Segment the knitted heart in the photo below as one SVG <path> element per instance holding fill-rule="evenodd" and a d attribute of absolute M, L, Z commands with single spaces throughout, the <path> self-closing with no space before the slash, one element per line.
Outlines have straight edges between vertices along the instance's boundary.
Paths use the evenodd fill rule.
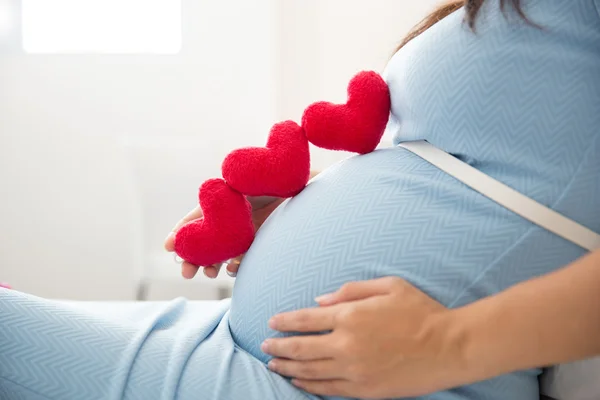
<path fill-rule="evenodd" d="M 314 103 L 305 110 L 302 119 L 302 125 L 310 142 L 316 146 L 331 150 L 340 150 L 364 154 L 374 151 L 380 141 L 388 122 L 391 104 L 388 86 L 379 74 L 369 71 L 358 73 L 350 82 L 347 89 L 348 97 L 347 103 L 338 105 L 327 102 Z"/>
<path fill-rule="evenodd" d="M 222 174 L 228 185 L 241 193 L 251 196 L 271 196 L 287 198 L 298 194 L 307 184 L 310 174 L 310 162 L 309 143 L 302 128 L 293 121 L 286 121 L 274 125 L 269 135 L 266 147 L 252 147 L 239 149 L 232 152 L 226 157 L 222 165 Z"/>
<path fill-rule="evenodd" d="M 197 266 L 208 266 L 225 261 L 245 253 L 249 248 L 254 238 L 255 231 L 251 215 L 251 205 L 243 195 L 233 190 L 221 179 L 210 179 L 203 183 L 199 191 L 199 201 L 203 214 L 203 218 L 190 222 L 179 229 L 175 237 L 175 252 L 183 259 Z"/>

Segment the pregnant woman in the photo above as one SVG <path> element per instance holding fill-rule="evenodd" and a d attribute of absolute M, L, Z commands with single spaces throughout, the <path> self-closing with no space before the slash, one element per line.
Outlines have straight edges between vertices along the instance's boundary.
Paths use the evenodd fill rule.
<path fill-rule="evenodd" d="M 151 305 L 129 318 L 109 318 L 16 292 L 0 289 L 0 399 L 309 399 L 314 397 L 267 368 L 270 357 L 260 349 L 264 340 L 282 335 L 269 328 L 268 321 L 275 314 L 314 306 L 316 296 L 335 291 L 346 282 L 391 276 L 403 278 L 449 308 L 460 307 L 496 293 L 515 284 L 555 270 L 583 256 L 586 251 L 508 211 L 403 148 L 393 147 L 343 161 L 318 175 L 300 195 L 279 205 L 262 226 L 240 267 L 232 300 L 199 315 L 190 304 L 180 299 L 158 309 Z M 393 101 L 388 130 L 397 142 L 424 139 L 522 193 L 593 230 L 600 230 L 600 0 L 470 0 L 442 8 L 412 35 L 390 61 L 385 74 Z M 460 400 L 538 400 L 538 369 L 510 373 L 484 382 L 426 396 L 419 399 Z"/>

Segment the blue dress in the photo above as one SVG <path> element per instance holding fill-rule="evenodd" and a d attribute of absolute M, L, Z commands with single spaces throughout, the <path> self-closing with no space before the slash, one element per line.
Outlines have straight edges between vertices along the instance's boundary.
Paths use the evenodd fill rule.
<path fill-rule="evenodd" d="M 448 307 L 457 307 L 501 291 L 514 284 L 559 268 L 585 254 L 580 248 L 516 216 L 398 146 L 345 160 L 322 172 L 301 194 L 280 206 L 261 229 L 239 272 L 232 300 L 202 315 L 193 312 L 193 305 L 180 299 L 162 309 L 149 308 L 146 313 L 127 320 L 89 314 L 60 304 L 11 291 L 0 291 L 0 399 L 298 399 L 313 398 L 265 368 L 268 357 L 258 349 L 265 338 L 279 335 L 267 328 L 267 321 L 275 313 L 314 306 L 314 296 L 338 289 L 345 282 L 392 275 L 403 277 Z M 424 139 L 521 192 L 600 233 L 600 0 L 522 0 L 525 14 L 541 28 L 524 24 L 508 8 L 505 18 L 497 0 L 486 1 L 473 34 L 463 22 L 464 13 L 461 9 L 416 38 L 394 56 L 384 74 L 392 94 L 392 114 L 387 131 L 399 141 Z M 428 400 L 538 400 L 538 369 L 518 372 L 465 387 L 421 397 Z"/>

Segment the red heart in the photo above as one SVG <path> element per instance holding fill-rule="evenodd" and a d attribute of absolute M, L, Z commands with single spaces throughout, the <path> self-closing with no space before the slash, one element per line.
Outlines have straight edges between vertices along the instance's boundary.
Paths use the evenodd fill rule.
<path fill-rule="evenodd" d="M 223 179 L 210 179 L 203 183 L 199 191 L 199 201 L 204 217 L 189 223 L 180 228 L 175 237 L 175 251 L 182 259 L 198 266 L 209 266 L 213 264 L 220 263 L 245 253 L 249 248 L 254 238 L 255 231 L 251 215 L 251 206 L 246 197 L 230 188 Z"/>
<path fill-rule="evenodd" d="M 222 165 L 222 174 L 228 185 L 241 193 L 251 196 L 271 196 L 287 198 L 298 194 L 307 184 L 310 174 L 310 162 L 309 143 L 302 127 L 292 121 L 286 121 L 274 125 L 271 130 L 266 147 L 254 147 L 239 149 L 232 152 L 226 157 Z"/>
<path fill-rule="evenodd" d="M 378 73 L 367 71 L 358 74 L 351 80 L 348 86 L 348 99 L 346 104 L 338 105 L 326 102 L 314 103 L 305 110 L 302 119 L 302 125 L 310 142 L 316 146 L 331 150 L 340 150 L 364 154 L 374 151 L 380 141 L 388 122 L 391 104 L 389 89 L 386 83 Z"/>

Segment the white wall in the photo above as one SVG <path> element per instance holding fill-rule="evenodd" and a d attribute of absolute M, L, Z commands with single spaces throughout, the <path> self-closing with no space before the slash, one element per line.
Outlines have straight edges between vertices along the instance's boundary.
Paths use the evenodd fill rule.
<path fill-rule="evenodd" d="M 221 160 L 228 151 L 237 146 L 262 144 L 272 122 L 289 118 L 299 120 L 302 111 L 312 100 L 344 100 L 346 83 L 358 69 L 382 70 L 396 43 L 431 5 L 432 1 L 384 0 L 238 0 L 204 1 L 184 0 L 184 46 L 181 54 L 174 56 L 30 56 L 15 54 L 0 54 L 0 280 L 12 283 L 16 288 L 42 296 L 85 299 L 120 299 L 133 297 L 134 257 L 137 248 L 160 250 L 161 239 L 178 217 L 195 203 L 196 187 L 205 179 L 218 174 Z M 343 156 L 315 151 L 314 167 L 323 167 Z M 145 232 L 142 242 L 136 241 L 137 228 Z M 143 200 L 142 214 L 137 202 Z"/>
<path fill-rule="evenodd" d="M 279 95 L 280 117 L 298 120 L 306 106 L 314 101 L 325 100 L 339 102 L 345 101 L 347 84 L 354 74 L 362 70 L 373 70 L 382 72 L 396 47 L 413 26 L 423 18 L 440 0 L 287 0 L 282 2 L 285 22 L 284 39 L 280 62 L 283 71 Z M 348 155 L 339 154 L 313 149 L 313 163 L 318 167 L 328 165 Z"/>
<path fill-rule="evenodd" d="M 234 0 L 206 1 L 184 0 L 184 40 L 182 54 L 175 56 L 31 56 L 13 54 L 2 57 L 0 64 L 0 226 L 0 279 L 12 283 L 15 287 L 44 296 L 87 298 L 122 298 L 131 295 L 132 236 L 134 207 L 126 161 L 120 142 L 123 136 L 151 137 L 169 154 L 166 137 L 175 142 L 200 138 L 203 145 L 195 148 L 196 159 L 188 162 L 195 170 L 169 170 L 169 178 L 176 184 L 180 179 L 177 174 L 189 174 L 196 183 L 189 187 L 186 199 L 174 192 L 172 202 L 155 211 L 162 225 L 161 240 L 178 216 L 194 203 L 196 187 L 201 181 L 217 172 L 218 165 L 228 148 L 242 144 L 260 143 L 275 116 L 275 61 L 273 0 Z M 159 174 L 164 158 L 142 164 L 148 175 Z M 170 200 L 168 180 L 163 179 L 157 189 L 165 200 Z"/>
<path fill-rule="evenodd" d="M 285 5 L 283 10 L 288 19 L 296 19 L 285 28 L 286 44 L 282 59 L 283 67 L 287 73 L 284 78 L 285 89 L 289 90 L 295 95 L 286 98 L 282 110 L 283 115 L 294 117 L 311 101 L 326 99 L 334 101 L 344 101 L 347 81 L 358 71 L 366 69 L 382 71 L 397 45 L 405 35 L 440 0 L 312 0 L 300 1 L 288 0 L 281 2 Z"/>

